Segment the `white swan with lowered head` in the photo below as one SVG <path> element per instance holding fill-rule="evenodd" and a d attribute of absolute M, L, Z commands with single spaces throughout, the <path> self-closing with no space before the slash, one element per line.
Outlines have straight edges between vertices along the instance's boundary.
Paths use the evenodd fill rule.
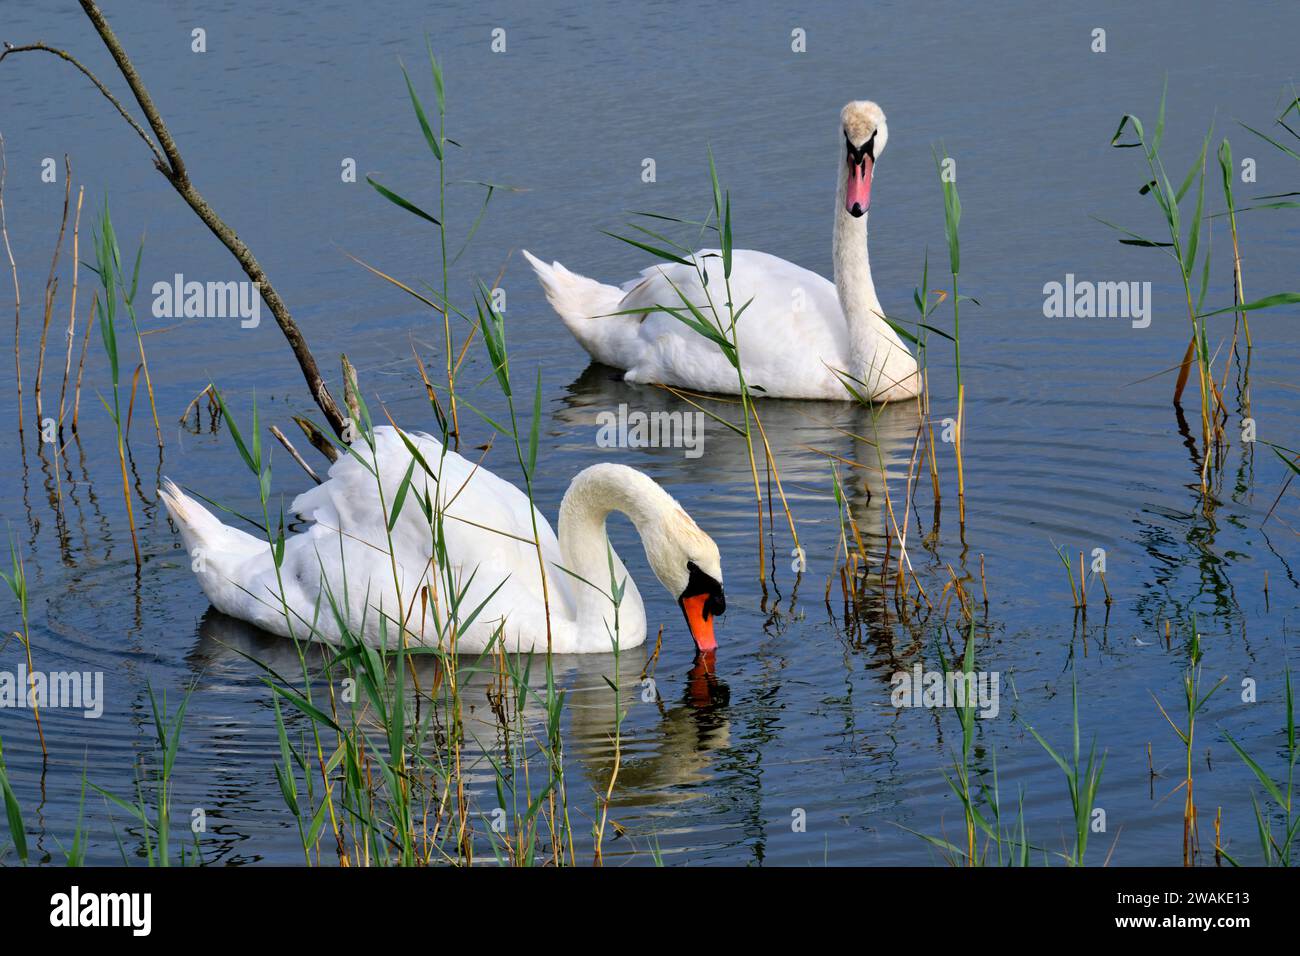
<path fill-rule="evenodd" d="M 833 244 L 835 283 L 792 263 L 759 251 L 733 250 L 730 295 L 737 311 L 749 301 L 736 326 L 742 369 L 756 396 L 808 399 L 846 400 L 852 397 L 838 373 L 845 373 L 854 389 L 878 402 L 916 397 L 920 386 L 916 360 L 894 330 L 884 321 L 870 272 L 866 228 L 874 165 L 889 137 L 884 114 L 874 102 L 854 101 L 844 107 Z M 654 265 L 619 289 L 573 273 L 557 262 L 548 265 L 523 251 L 539 277 L 549 301 L 574 336 L 596 361 L 625 371 L 626 382 L 657 383 L 706 392 L 737 394 L 737 374 L 717 346 L 655 306 L 682 308 L 683 296 L 711 320 L 711 300 L 723 325 L 730 323 L 723 266 L 717 250 L 700 250 L 693 259 L 707 271 L 707 288 L 700 280 L 696 266 L 673 263 Z M 644 314 L 617 314 L 644 309 Z"/>
<path fill-rule="evenodd" d="M 483 604 L 475 620 L 457 635 L 457 651 L 481 653 L 500 626 L 507 652 L 547 651 L 547 620 L 528 498 L 516 487 L 420 433 L 405 433 L 437 480 L 417 460 L 406 499 L 391 530 L 391 559 L 385 518 L 413 458 L 395 427 L 374 428 L 374 454 L 363 439 L 330 467 L 328 480 L 296 497 L 291 508 L 311 526 L 287 538 L 278 581 L 269 543 L 223 523 L 167 479 L 159 491 L 192 556 L 200 586 L 217 610 L 277 634 L 338 644 L 343 638 L 337 615 L 370 646 L 382 643 L 381 620 L 385 620 L 388 646 L 398 646 L 397 621 L 405 617 L 414 641 L 432 647 L 439 641 L 433 608 L 422 604 L 422 588 L 440 596 L 439 614 L 447 610 L 446 577 L 434 566 L 431 530 L 422 505 L 441 502 L 446 553 L 459 589 L 461 621 Z M 560 506 L 558 537 L 539 511 L 535 518 L 545 564 L 552 650 L 556 653 L 610 652 L 616 625 L 610 574 L 626 589 L 616 614 L 620 649 L 642 645 L 648 632 L 645 611 L 638 589 L 607 540 L 606 521 L 611 512 L 623 512 L 639 531 L 651 569 L 680 605 L 699 652 L 715 651 L 714 616 L 725 610 L 719 549 L 671 496 L 649 477 L 627 466 L 605 463 L 586 468 L 572 480 Z M 382 503 L 372 468 L 384 486 Z"/>

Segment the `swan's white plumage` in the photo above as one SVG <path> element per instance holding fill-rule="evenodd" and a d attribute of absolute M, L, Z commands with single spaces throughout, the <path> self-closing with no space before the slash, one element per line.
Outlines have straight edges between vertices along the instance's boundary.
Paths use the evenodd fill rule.
<path fill-rule="evenodd" d="M 845 209 L 846 180 L 841 159 L 833 249 L 838 284 L 793 263 L 762 252 L 734 249 L 729 284 L 734 311 L 741 313 L 735 329 L 744 376 L 755 396 L 836 400 L 850 399 L 842 372 L 856 391 L 880 402 L 916 397 L 920 384 L 916 361 L 897 333 L 886 322 L 872 282 L 867 255 L 865 215 Z M 577 275 L 557 262 L 547 264 L 524 250 L 552 306 L 594 360 L 624 370 L 627 382 L 658 383 L 706 392 L 734 394 L 739 390 L 737 374 L 719 347 L 661 309 L 667 307 L 685 312 L 684 299 L 715 323 L 729 324 L 728 281 L 718 250 L 701 250 L 688 259 L 691 264 L 669 263 L 654 265 L 620 288 Z M 883 112 L 868 100 L 848 104 L 840 116 L 843 135 L 858 147 L 870 140 L 876 152 L 883 151 L 888 134 Z"/>
<path fill-rule="evenodd" d="M 737 322 L 738 345 L 747 381 L 757 395 L 798 399 L 844 400 L 850 397 L 836 371 L 844 371 L 871 385 L 880 401 L 914 396 L 915 359 L 895 331 L 882 322 L 869 330 L 878 360 L 867 377 L 852 369 L 848 332 L 835 285 L 817 273 L 762 251 L 734 250 L 731 280 L 732 296 L 737 308 L 753 300 Z M 708 276 L 707 292 L 694 265 L 670 263 L 651 266 L 619 289 L 578 276 L 556 263 L 548 266 L 525 251 L 553 305 L 585 350 L 598 362 L 625 370 L 625 380 L 632 383 L 658 383 L 725 395 L 737 391 L 737 374 L 719 347 L 655 306 L 682 308 L 682 296 L 712 317 L 707 305 L 711 294 L 724 323 L 728 317 L 722 261 L 717 250 L 700 250 L 692 260 L 701 262 Z M 613 314 L 638 309 L 648 310 L 644 317 Z M 542 272 L 559 268 L 568 276 Z"/>
<path fill-rule="evenodd" d="M 166 479 L 159 492 L 183 536 L 203 591 L 218 610 L 277 634 L 337 643 L 343 638 L 337 615 L 370 645 L 382 643 L 381 619 L 387 618 L 386 641 L 396 644 L 396 620 L 407 615 L 409 629 L 422 644 L 435 645 L 439 638 L 431 613 L 421 618 L 421 587 L 436 588 L 446 608 L 445 579 L 433 568 L 431 532 L 420 499 L 432 500 L 442 488 L 445 547 L 462 596 L 461 620 L 483 604 L 474 622 L 459 632 L 457 650 L 468 653 L 482 652 L 502 621 L 505 649 L 515 652 L 547 648 L 547 623 L 536 549 L 532 546 L 534 513 L 521 490 L 421 433 L 405 433 L 439 480 L 435 482 L 416 462 L 409 495 L 392 529 L 392 555 L 375 477 L 354 455 L 344 455 L 330 467 L 328 480 L 296 497 L 291 508 L 311 526 L 288 537 L 278 579 L 268 543 L 224 524 Z M 552 648 L 556 653 L 609 652 L 612 605 L 563 569 L 576 572 L 608 591 L 609 571 L 603 522 L 611 510 L 625 511 L 636 523 L 656 575 L 676 595 L 684 585 L 688 560 L 721 581 L 717 547 L 656 483 L 627 466 L 604 464 L 590 467 L 576 476 L 562 508 L 579 532 L 564 550 L 546 517 L 534 512 L 547 574 Z M 395 428 L 374 428 L 375 454 L 360 440 L 352 446 L 357 455 L 376 465 L 389 509 L 413 457 Z M 614 575 L 627 586 L 618 614 L 620 647 L 634 647 L 646 639 L 646 617 L 640 593 L 617 554 L 613 554 Z M 279 594 L 281 580 L 290 619 L 287 623 Z"/>

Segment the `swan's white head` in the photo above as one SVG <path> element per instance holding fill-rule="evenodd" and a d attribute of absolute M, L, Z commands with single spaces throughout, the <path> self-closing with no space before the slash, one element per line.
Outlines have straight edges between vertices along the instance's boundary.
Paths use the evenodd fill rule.
<path fill-rule="evenodd" d="M 713 617 L 725 611 L 720 553 L 716 544 L 675 501 L 665 495 L 670 503 L 640 529 L 647 558 L 660 583 L 678 600 L 698 649 L 704 653 L 716 650 Z"/>
<path fill-rule="evenodd" d="M 861 100 L 847 103 L 841 111 L 841 127 L 846 146 L 845 183 L 845 210 L 854 217 L 862 217 L 869 208 L 874 163 L 884 150 L 888 136 L 885 114 L 877 104 L 871 101 Z"/>

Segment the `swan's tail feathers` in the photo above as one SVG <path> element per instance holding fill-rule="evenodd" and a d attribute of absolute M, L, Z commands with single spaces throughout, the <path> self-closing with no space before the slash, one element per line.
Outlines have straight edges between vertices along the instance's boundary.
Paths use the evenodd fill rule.
<path fill-rule="evenodd" d="M 537 274 L 549 302 L 579 343 L 596 361 L 616 367 L 628 368 L 628 360 L 625 355 L 629 337 L 635 337 L 637 316 L 617 315 L 625 294 L 623 290 L 574 273 L 557 261 L 547 264 L 525 250 L 520 250 Z"/>
<path fill-rule="evenodd" d="M 176 484 L 165 477 L 159 489 L 159 494 L 173 520 L 179 528 L 187 550 L 195 560 L 194 567 L 202 582 L 205 569 L 215 569 L 229 564 L 231 560 L 240 561 L 270 548 L 267 542 L 224 524 L 194 499 L 184 494 Z"/>

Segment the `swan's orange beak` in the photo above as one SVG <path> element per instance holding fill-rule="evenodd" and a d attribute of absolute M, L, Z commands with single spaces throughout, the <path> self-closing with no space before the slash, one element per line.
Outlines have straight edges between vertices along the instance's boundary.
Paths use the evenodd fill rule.
<path fill-rule="evenodd" d="M 725 612 L 726 606 L 724 593 L 720 582 L 704 572 L 694 562 L 688 562 L 689 580 L 678 601 L 682 609 L 698 651 L 710 655 L 716 651 L 717 643 L 714 634 L 714 617 Z"/>
<path fill-rule="evenodd" d="M 717 644 L 714 632 L 714 617 L 709 609 L 710 596 L 706 594 L 700 594 L 680 599 L 680 603 L 693 638 L 699 651 L 707 652 L 716 650 Z"/>
<path fill-rule="evenodd" d="M 846 203 L 846 211 L 856 218 L 865 214 L 869 207 L 872 176 L 874 162 L 871 156 L 863 155 L 860 162 L 850 161 L 847 174 Z"/>

